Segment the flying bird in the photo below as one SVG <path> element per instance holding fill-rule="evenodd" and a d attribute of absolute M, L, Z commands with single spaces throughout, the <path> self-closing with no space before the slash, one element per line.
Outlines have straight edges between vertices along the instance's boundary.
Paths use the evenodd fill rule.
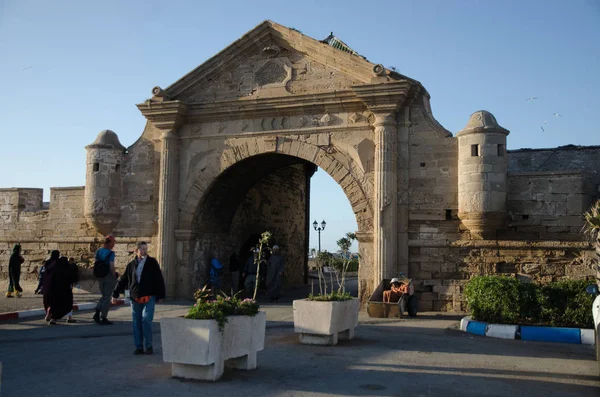
<path fill-rule="evenodd" d="M 543 132 L 545 132 L 544 128 L 542 126 L 540 127 Z"/>
<path fill-rule="evenodd" d="M 22 71 L 24 71 L 32 68 L 32 66 L 28 66 L 30 67 L 23 68 Z"/>
<path fill-rule="evenodd" d="M 564 116 L 558 113 L 553 113 L 553 116 L 561 117 L 565 117 Z"/>
<path fill-rule="evenodd" d="M 527 98 L 526 101 L 529 101 L 538 99 L 538 97 L 529 97 L 531 98 Z"/>

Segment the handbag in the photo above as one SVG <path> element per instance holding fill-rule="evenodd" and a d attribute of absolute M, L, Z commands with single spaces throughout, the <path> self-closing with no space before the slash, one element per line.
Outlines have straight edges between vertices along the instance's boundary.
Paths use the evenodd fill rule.
<path fill-rule="evenodd" d="M 136 298 L 135 301 L 140 304 L 144 304 L 148 303 L 151 297 L 149 296 L 141 296 L 143 297 Z"/>

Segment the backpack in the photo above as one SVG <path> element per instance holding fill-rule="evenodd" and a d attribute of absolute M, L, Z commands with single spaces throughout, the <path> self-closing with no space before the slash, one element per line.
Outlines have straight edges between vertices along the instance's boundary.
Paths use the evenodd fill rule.
<path fill-rule="evenodd" d="M 107 276 L 110 270 L 110 264 L 108 261 L 109 256 L 110 258 L 110 253 L 103 259 L 96 259 L 94 263 L 93 270 L 93 275 L 97 278 L 103 278 Z"/>

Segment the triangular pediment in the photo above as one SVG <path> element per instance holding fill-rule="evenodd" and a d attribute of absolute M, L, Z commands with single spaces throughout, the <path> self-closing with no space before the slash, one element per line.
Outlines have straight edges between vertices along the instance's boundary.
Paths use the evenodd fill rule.
<path fill-rule="evenodd" d="M 349 89 L 353 86 L 372 83 L 398 80 L 405 77 L 384 69 L 368 61 L 353 51 L 349 51 L 337 42 L 336 46 L 330 45 L 331 40 L 322 42 L 309 37 L 294 29 L 288 28 L 270 21 L 265 21 L 219 53 L 189 73 L 166 89 L 165 94 L 169 99 L 192 103 L 208 102 L 218 100 L 251 99 L 337 91 Z"/>

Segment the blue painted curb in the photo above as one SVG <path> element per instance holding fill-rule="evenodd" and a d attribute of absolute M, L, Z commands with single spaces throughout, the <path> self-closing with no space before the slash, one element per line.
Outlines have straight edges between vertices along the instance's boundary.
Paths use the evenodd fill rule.
<path fill-rule="evenodd" d="M 594 329 L 586 329 L 572 328 L 516 325 L 498 324 L 491 324 L 473 320 L 469 317 L 465 317 L 461 320 L 460 329 L 465 332 L 481 336 L 491 337 L 505 339 L 519 339 L 533 341 L 579 344 L 594 345 L 595 340 Z"/>
<path fill-rule="evenodd" d="M 566 343 L 581 344 L 581 333 L 580 329 L 576 328 L 541 327 L 537 326 L 520 326 L 522 340 L 524 340 Z"/>
<path fill-rule="evenodd" d="M 467 326 L 466 331 L 470 333 L 482 336 L 485 336 L 486 334 L 487 327 L 487 323 L 480 322 L 476 321 L 470 321 Z"/>

